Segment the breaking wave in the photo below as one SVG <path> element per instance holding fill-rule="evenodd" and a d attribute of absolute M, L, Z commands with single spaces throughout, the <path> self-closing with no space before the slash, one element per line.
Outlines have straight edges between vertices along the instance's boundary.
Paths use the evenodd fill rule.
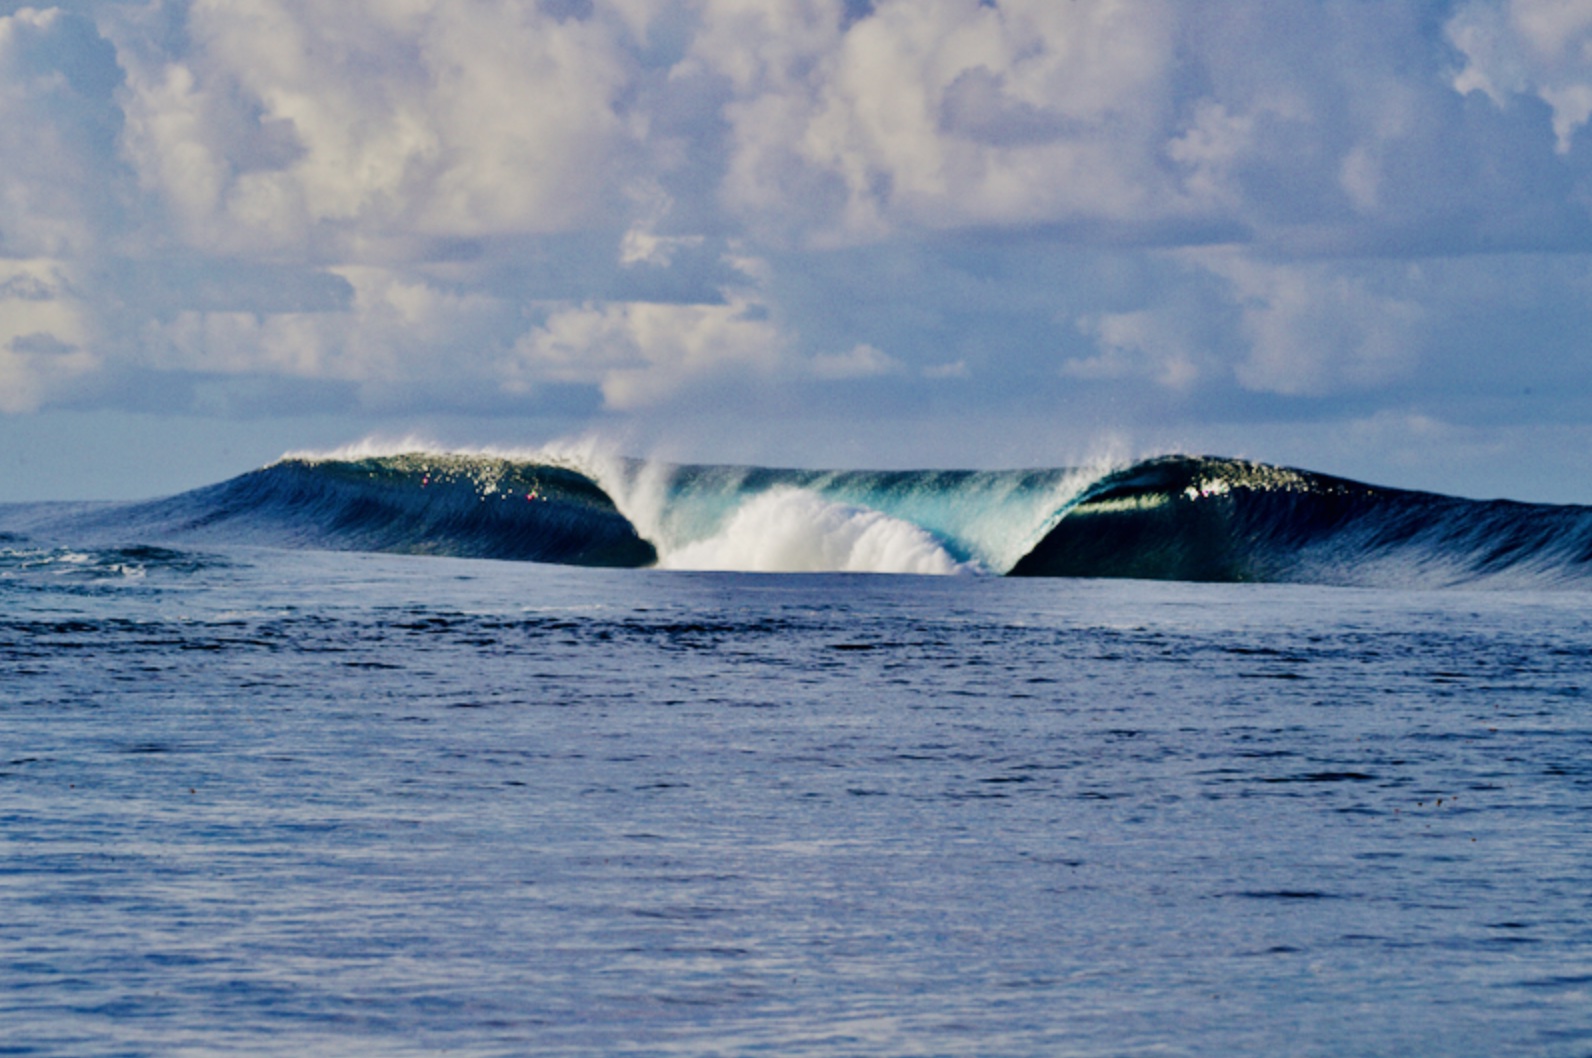
<path fill-rule="evenodd" d="M 75 514 L 64 527 L 99 536 L 135 534 L 142 539 L 373 551 L 535 561 L 596 566 L 644 566 L 658 557 L 591 478 L 567 468 L 499 457 L 432 453 L 347 458 L 295 456 L 214 486 L 147 503 L 118 505 Z"/>
<path fill-rule="evenodd" d="M 705 540 L 690 543 L 664 554 L 659 564 L 668 568 L 762 572 L 875 572 L 944 575 L 972 567 L 957 562 L 930 533 L 913 524 L 867 508 L 827 501 L 813 493 L 785 485 L 753 497 L 734 511 L 721 532 Z"/>
<path fill-rule="evenodd" d="M 1476 500 L 1386 488 L 1297 470 L 1230 459 L 1173 455 L 1103 470 L 941 471 L 827 471 L 674 464 L 628 459 L 589 448 L 522 454 L 346 451 L 327 456 L 294 456 L 220 484 L 149 503 L 18 508 L 0 511 L 1 543 L 70 531 L 92 538 L 178 544 L 216 542 L 512 559 L 595 566 L 814 572 L 962 573 L 1394 586 L 1584 586 L 1592 582 L 1592 508 Z"/>
<path fill-rule="evenodd" d="M 1477 500 L 1387 488 L 1297 470 L 1230 459 L 1163 456 L 1107 474 L 1084 491 L 1040 541 L 1009 570 L 1013 575 L 1122 577 L 1234 582 L 1291 582 L 1375 586 L 1435 587 L 1479 584 L 1494 586 L 1586 585 L 1592 572 L 1592 508 Z"/>

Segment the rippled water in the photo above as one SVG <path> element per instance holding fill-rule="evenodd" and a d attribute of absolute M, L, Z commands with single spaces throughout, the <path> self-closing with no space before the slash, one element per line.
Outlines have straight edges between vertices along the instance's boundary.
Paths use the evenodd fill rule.
<path fill-rule="evenodd" d="M 1582 596 L 828 575 L 691 574 L 260 550 L 59 549 L 13 535 L 0 551 L 0 1054 L 285 1054 L 1585 1055 L 1592 1052 L 1591 622 Z"/>

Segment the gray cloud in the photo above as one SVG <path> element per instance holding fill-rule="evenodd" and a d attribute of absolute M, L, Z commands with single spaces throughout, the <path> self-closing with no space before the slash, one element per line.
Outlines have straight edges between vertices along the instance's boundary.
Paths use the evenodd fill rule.
<path fill-rule="evenodd" d="M 81 0 L 49 6 L 0 3 L 0 414 L 66 407 L 199 415 L 544 416 L 666 433 L 668 421 L 720 406 L 749 409 L 712 437 L 789 436 L 840 407 L 904 424 L 938 416 L 996 423 L 1002 410 L 1076 446 L 1088 431 L 1230 440 L 1267 422 L 1343 422 L 1346 449 L 1450 444 L 1451 432 L 1573 422 L 1584 412 L 1592 238 L 1592 15 L 1551 0 L 1188 3 L 1175 1 L 775 0 L 751 7 L 726 0 L 430 0 L 399 6 L 286 0 Z M 966 463 L 1008 448 L 968 430 Z"/>

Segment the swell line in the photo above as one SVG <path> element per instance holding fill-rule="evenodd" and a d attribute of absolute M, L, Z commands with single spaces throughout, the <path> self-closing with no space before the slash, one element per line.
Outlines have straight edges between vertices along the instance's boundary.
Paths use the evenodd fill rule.
<path fill-rule="evenodd" d="M 923 573 L 989 572 L 1025 577 L 1117 577 L 1203 581 L 1435 587 L 1462 585 L 1584 587 L 1592 583 L 1592 508 L 1475 500 L 1382 487 L 1290 468 L 1216 457 L 1164 456 L 1103 472 L 1064 468 L 1005 471 L 847 471 L 674 464 L 553 454 L 537 458 L 415 451 L 392 455 L 295 456 L 218 484 L 149 503 L 48 508 L 0 514 L 0 524 L 42 539 L 55 532 L 127 542 L 210 542 L 508 559 L 591 566 Z"/>

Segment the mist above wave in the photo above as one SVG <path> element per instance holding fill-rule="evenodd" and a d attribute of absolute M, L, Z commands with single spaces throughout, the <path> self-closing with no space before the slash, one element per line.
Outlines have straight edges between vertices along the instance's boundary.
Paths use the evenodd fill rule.
<path fill-rule="evenodd" d="M 0 529 L 24 530 L 44 541 L 60 533 L 92 534 L 116 542 L 220 542 L 526 560 L 581 565 L 782 572 L 959 573 L 1432 587 L 1459 585 L 1584 587 L 1592 583 L 1592 508 L 1475 500 L 1379 487 L 1299 470 L 1215 457 L 1169 456 L 1098 470 L 934 471 L 801 470 L 749 466 L 685 465 L 626 458 L 600 446 L 580 445 L 527 453 L 385 451 L 368 446 L 333 453 L 300 454 L 217 485 L 143 504 L 0 512 Z"/>
<path fill-rule="evenodd" d="M 786 485 L 752 497 L 737 508 L 718 534 L 662 553 L 658 564 L 664 568 L 761 572 L 868 572 L 942 575 L 973 570 L 972 564 L 958 562 L 930 533 L 916 525 L 867 508 L 827 501 L 813 493 Z"/>

